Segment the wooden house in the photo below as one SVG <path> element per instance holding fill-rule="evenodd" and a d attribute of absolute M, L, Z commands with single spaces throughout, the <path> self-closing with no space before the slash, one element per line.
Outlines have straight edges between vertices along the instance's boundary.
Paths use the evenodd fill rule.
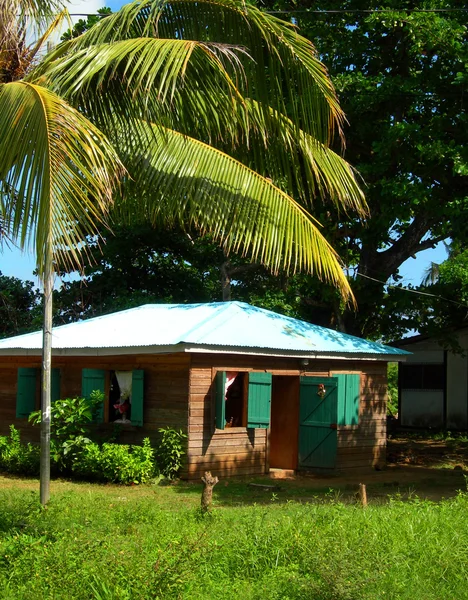
<path fill-rule="evenodd" d="M 119 422 L 122 442 L 139 442 L 144 437 L 157 438 L 159 428 L 168 426 L 184 430 L 188 436 L 187 458 L 183 477 L 198 478 L 206 469 L 220 475 L 263 474 L 274 468 L 293 470 L 355 469 L 375 466 L 385 462 L 387 382 L 387 361 L 404 360 L 405 351 L 360 339 L 238 302 L 191 305 L 148 305 L 56 328 L 53 332 L 53 398 L 85 396 L 97 388 L 105 393 L 99 428 L 103 434 Z M 0 434 L 6 434 L 11 423 L 20 429 L 25 439 L 38 438 L 38 432 L 26 421 L 30 412 L 39 407 L 41 348 L 42 340 L 39 332 L 0 341 Z"/>

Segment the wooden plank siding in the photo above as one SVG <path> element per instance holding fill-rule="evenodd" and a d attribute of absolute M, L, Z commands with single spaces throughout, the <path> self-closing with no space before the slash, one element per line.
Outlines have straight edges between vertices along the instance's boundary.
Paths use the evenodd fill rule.
<path fill-rule="evenodd" d="M 212 395 L 212 383 L 217 370 L 236 371 L 267 371 L 275 375 L 298 377 L 304 375 L 327 377 L 339 373 L 357 373 L 361 375 L 361 393 L 359 425 L 338 428 L 337 470 L 369 468 L 385 462 L 387 382 L 385 362 L 353 360 L 311 360 L 305 371 L 298 359 L 228 354 L 179 353 L 163 355 L 131 355 L 95 357 L 87 356 L 53 356 L 52 367 L 61 369 L 61 397 L 75 397 L 81 394 L 82 368 L 113 370 L 144 369 L 144 427 L 122 426 L 119 440 L 123 443 L 140 443 L 144 437 L 149 437 L 153 443 L 158 439 L 158 428 L 166 426 L 179 428 L 188 433 L 187 461 L 181 477 L 197 480 L 207 469 L 220 476 L 262 474 L 269 470 L 269 430 L 238 427 L 215 431 L 214 399 Z M 17 367 L 32 367 L 40 369 L 41 357 L 0 357 L 0 435 L 8 434 L 9 425 L 14 424 L 22 433 L 22 439 L 26 441 L 39 441 L 39 429 L 29 425 L 26 419 L 16 419 Z M 112 424 L 104 424 L 98 427 L 103 436 L 111 432 Z M 39 407 L 40 385 L 38 376 L 37 393 L 37 407 Z"/>
<path fill-rule="evenodd" d="M 81 396 L 82 368 L 88 368 L 109 370 L 144 370 L 144 407 L 143 418 L 144 422 L 142 427 L 121 425 L 119 439 L 123 443 L 140 443 L 144 437 L 149 437 L 153 443 L 158 439 L 158 428 L 169 426 L 188 432 L 188 402 L 190 355 L 181 353 L 169 355 L 136 355 L 96 357 L 53 357 L 52 367 L 61 369 L 61 398 Z M 0 435 L 8 434 L 9 424 L 14 424 L 22 433 L 23 441 L 39 441 L 39 428 L 30 426 L 27 419 L 16 419 L 17 368 L 26 366 L 40 369 L 40 357 L 0 357 Z M 114 426 L 110 423 L 105 423 L 97 427 L 97 432 L 104 437 L 112 432 Z M 37 398 L 37 408 L 40 403 L 40 377 L 38 377 Z"/>
<path fill-rule="evenodd" d="M 304 375 L 327 377 L 339 373 L 357 373 L 361 375 L 361 391 L 359 425 L 338 427 L 337 470 L 372 467 L 385 462 L 386 432 L 386 363 L 367 361 L 311 361 L 306 370 L 300 367 L 298 359 L 232 355 L 192 354 L 189 390 L 189 437 L 187 463 L 183 475 L 188 478 L 199 478 L 207 469 L 220 476 L 255 474 L 261 474 L 269 471 L 269 458 L 267 450 L 268 431 L 263 429 L 230 428 L 216 431 L 214 424 L 214 403 L 212 383 L 217 371 L 267 371 L 275 375 L 299 376 Z"/>

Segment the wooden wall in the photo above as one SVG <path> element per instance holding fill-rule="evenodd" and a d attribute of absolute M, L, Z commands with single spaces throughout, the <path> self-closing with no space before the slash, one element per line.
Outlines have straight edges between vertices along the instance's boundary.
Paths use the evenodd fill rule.
<path fill-rule="evenodd" d="M 361 392 L 359 418 L 359 424 L 355 426 L 338 427 L 338 435 L 337 470 L 359 469 L 383 466 L 386 460 L 386 421 L 387 399 L 387 363 L 368 362 L 355 364 L 355 373 L 359 368 L 361 372 Z M 343 366 L 339 369 L 335 366 L 330 371 L 330 375 L 346 372 L 354 372 Z"/>
<path fill-rule="evenodd" d="M 293 375 L 330 376 L 336 373 L 361 373 L 361 396 L 359 425 L 338 428 L 337 470 L 369 468 L 385 462 L 386 427 L 386 363 L 366 361 L 311 361 L 306 371 L 300 368 L 298 359 L 225 355 L 193 354 L 189 392 L 189 439 L 187 469 L 183 474 L 189 478 L 199 478 L 206 469 L 222 476 L 266 473 L 269 469 L 268 430 L 239 428 L 214 430 L 214 403 L 212 382 L 218 370 L 266 370 L 274 375 Z"/>
<path fill-rule="evenodd" d="M 120 441 L 127 443 L 138 443 L 146 436 L 153 440 L 157 439 L 157 428 L 165 426 L 181 428 L 189 433 L 187 464 L 181 476 L 198 479 L 207 469 L 220 476 L 259 474 L 269 471 L 269 431 L 264 429 L 233 428 L 215 431 L 212 382 L 217 370 L 266 370 L 275 375 L 302 375 L 327 376 L 340 373 L 361 373 L 361 396 L 359 425 L 338 428 L 337 470 L 369 468 L 385 462 L 386 427 L 386 363 L 367 361 L 311 361 L 306 371 L 300 369 L 298 359 L 231 355 L 199 354 L 148 355 L 105 357 L 53 357 L 53 367 L 61 369 L 62 397 L 73 397 L 81 394 L 81 372 L 82 368 L 120 369 L 124 370 L 143 369 L 145 373 L 144 427 L 123 426 Z M 0 357 L 0 435 L 7 435 L 9 425 L 13 424 L 22 431 L 24 441 L 39 441 L 39 430 L 29 425 L 26 419 L 16 419 L 17 367 L 40 367 L 40 357 Z M 111 425 L 100 426 L 103 435 L 112 429 Z"/>
<path fill-rule="evenodd" d="M 146 355 L 103 357 L 54 357 L 52 363 L 53 368 L 61 368 L 61 397 L 75 397 L 81 395 L 82 368 L 92 368 L 108 370 L 120 369 L 125 370 L 143 369 L 145 374 L 144 385 L 144 427 L 121 426 L 121 443 L 139 443 L 145 437 L 155 440 L 158 436 L 158 428 L 168 426 L 180 428 L 187 432 L 188 424 L 188 396 L 190 356 L 182 353 L 170 355 Z M 22 438 L 26 441 L 39 441 L 39 428 L 30 426 L 26 419 L 16 419 L 17 367 L 31 367 L 40 368 L 40 357 L 0 357 L 0 435 L 6 435 L 10 424 L 14 424 L 22 433 Z M 112 424 L 102 424 L 97 431 L 104 436 L 113 430 Z M 37 399 L 39 408 L 40 386 L 38 377 Z"/>

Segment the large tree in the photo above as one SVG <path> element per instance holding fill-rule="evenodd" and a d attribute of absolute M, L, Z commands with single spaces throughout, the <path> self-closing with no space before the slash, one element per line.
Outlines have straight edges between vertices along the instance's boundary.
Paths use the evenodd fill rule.
<path fill-rule="evenodd" d="M 113 185 L 127 167 L 115 213 L 119 220 L 140 217 L 155 223 L 185 223 L 212 234 L 229 251 L 243 251 L 273 270 L 305 269 L 334 284 L 347 299 L 350 290 L 337 256 L 305 209 L 291 198 L 292 191 L 309 207 L 316 195 L 330 200 L 332 205 L 364 214 L 362 195 L 349 165 L 330 146 L 335 135 L 342 139 L 343 114 L 329 78 L 311 42 L 299 36 L 294 25 L 284 23 L 239 0 L 171 0 L 141 0 L 127 5 L 77 38 L 61 43 L 38 67 L 28 72 L 40 44 L 28 50 L 26 40 L 31 14 L 38 26 L 59 6 L 55 0 L 18 0 L 0 4 L 0 162 L 1 214 L 6 230 L 23 245 L 33 240 L 45 292 L 43 363 L 42 470 L 48 469 L 48 441 L 50 434 L 51 293 L 54 264 L 66 261 L 81 262 L 86 236 L 97 235 L 108 211 Z M 41 488 L 41 501 L 47 502 L 49 491 Z"/>
<path fill-rule="evenodd" d="M 349 267 L 352 288 L 357 300 L 358 312 L 351 311 L 338 302 L 332 305 L 314 280 L 304 287 L 302 277 L 299 292 L 304 310 L 308 306 L 315 306 L 314 318 L 328 324 L 333 320 L 350 333 L 373 337 L 399 337 L 408 325 L 404 317 L 406 303 L 413 303 L 413 295 L 400 290 L 387 289 L 385 282 L 400 285 L 399 268 L 409 258 L 449 237 L 463 240 L 467 234 L 468 132 L 465 104 L 467 81 L 466 67 L 468 56 L 466 7 L 456 1 L 429 0 L 423 3 L 410 0 L 392 0 L 384 4 L 354 0 L 319 0 L 312 5 L 309 0 L 266 0 L 266 7 L 294 11 L 281 17 L 298 23 L 302 33 L 314 41 L 320 56 L 329 69 L 347 117 L 346 133 L 347 141 L 346 157 L 362 174 L 371 217 L 365 222 L 343 215 L 339 218 L 329 206 L 317 207 L 319 219 L 328 223 L 327 236 Z M 337 11 L 319 14 L 320 10 Z"/>

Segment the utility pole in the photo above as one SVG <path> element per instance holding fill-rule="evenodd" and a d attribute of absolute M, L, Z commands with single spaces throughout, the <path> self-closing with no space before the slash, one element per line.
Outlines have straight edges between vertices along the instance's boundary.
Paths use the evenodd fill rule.
<path fill-rule="evenodd" d="M 51 365 L 52 343 L 52 299 L 54 275 L 53 270 L 53 253 L 52 249 L 50 223 L 45 256 L 43 285 L 44 289 L 44 321 L 43 330 L 41 404 L 42 417 L 41 422 L 40 451 L 40 503 L 45 506 L 48 502 L 50 498 L 50 440 L 51 418 Z"/>

